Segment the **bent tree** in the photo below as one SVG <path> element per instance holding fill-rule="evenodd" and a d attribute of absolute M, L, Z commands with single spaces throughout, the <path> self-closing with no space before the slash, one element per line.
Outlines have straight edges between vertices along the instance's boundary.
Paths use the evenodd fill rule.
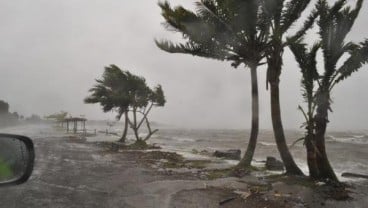
<path fill-rule="evenodd" d="M 102 107 L 103 112 L 107 112 L 112 111 L 117 112 L 116 119 L 120 120 L 123 115 L 125 116 L 124 128 L 122 136 L 120 140 L 121 142 L 125 142 L 127 134 L 128 128 L 128 115 L 129 101 L 127 98 L 127 91 L 128 73 L 119 69 L 116 65 L 111 65 L 107 67 L 106 66 L 103 74 L 101 79 L 95 79 L 96 83 L 89 91 L 91 94 L 83 100 L 84 102 L 90 104 L 100 103 Z"/>
<path fill-rule="evenodd" d="M 318 87 L 311 98 L 311 103 L 316 107 L 311 109 L 311 113 L 314 115 L 307 128 L 312 129 L 310 133 L 314 143 L 314 149 L 312 153 L 315 159 L 310 161 L 312 164 L 309 168 L 311 172 L 311 177 L 315 179 L 322 180 L 338 181 L 328 159 L 325 144 L 325 134 L 327 129 L 328 117 L 328 111 L 331 110 L 331 93 L 334 87 L 340 82 L 350 76 L 368 62 L 368 39 L 358 44 L 351 42 L 345 42 L 346 37 L 353 25 L 360 11 L 363 0 L 358 0 L 354 9 L 346 6 L 346 1 L 342 0 L 337 2 L 331 7 L 326 0 L 319 0 L 317 4 L 317 8 L 320 16 L 318 22 L 319 33 L 320 39 L 319 43 L 322 50 L 324 65 L 323 71 L 320 75 L 317 71 L 313 72 L 316 67 L 316 61 L 313 59 L 308 67 L 301 57 L 310 56 L 306 53 L 302 43 L 296 43 L 292 45 L 292 50 L 297 58 L 299 65 L 310 73 L 317 73 L 315 76 L 305 77 L 310 82 L 316 82 Z M 344 62 L 338 67 L 338 62 L 345 55 L 347 56 Z"/>
<path fill-rule="evenodd" d="M 164 106 L 166 102 L 164 94 L 161 85 L 156 86 L 153 90 L 147 86 L 144 78 L 133 75 L 129 80 L 128 91 L 128 97 L 130 105 L 128 111 L 132 113 L 133 117 L 133 120 L 128 119 L 129 124 L 133 131 L 137 142 L 146 142 L 152 135 L 158 131 L 158 129 L 152 130 L 150 123 L 148 119 L 148 115 L 153 107 L 160 107 Z M 143 139 L 139 134 L 139 130 L 142 126 L 143 123 L 145 123 L 148 131 L 147 135 Z M 141 115 L 139 120 L 139 115 Z"/>
<path fill-rule="evenodd" d="M 118 113 L 115 119 L 120 120 L 123 114 L 125 118 L 123 134 L 120 141 L 124 142 L 126 138 L 128 127 L 131 126 L 137 141 L 147 141 L 157 130 L 152 130 L 148 119 L 148 115 L 152 108 L 156 106 L 164 106 L 166 102 L 163 91 L 161 86 L 159 85 L 152 90 L 148 87 L 144 78 L 132 74 L 128 71 L 124 71 L 114 65 L 105 68 L 102 79 L 96 79 L 97 84 L 89 90 L 92 94 L 84 99 L 85 103 L 100 103 L 104 112 L 114 111 Z M 148 133 L 144 139 L 139 136 L 139 130 L 144 123 L 147 125 Z M 130 111 L 133 115 L 133 121 L 130 120 L 129 115 Z"/>
<path fill-rule="evenodd" d="M 242 64 L 246 67 L 250 69 L 251 77 L 252 111 L 252 121 L 250 137 L 247 149 L 242 159 L 237 167 L 242 168 L 249 168 L 255 151 L 259 127 L 259 107 L 257 75 L 257 68 L 265 57 L 267 46 L 268 46 L 270 25 L 268 20 L 263 17 L 267 17 L 260 1 L 256 0 L 230 0 L 226 1 L 220 0 L 203 0 L 196 2 L 196 12 L 190 11 L 180 6 L 175 8 L 171 8 L 168 2 L 162 3 L 158 3 L 162 10 L 162 15 L 166 21 L 165 24 L 168 30 L 174 31 L 183 34 L 185 44 L 175 44 L 168 41 L 156 41 L 157 46 L 163 50 L 172 53 L 181 53 L 224 61 L 230 61 L 235 68 Z"/>

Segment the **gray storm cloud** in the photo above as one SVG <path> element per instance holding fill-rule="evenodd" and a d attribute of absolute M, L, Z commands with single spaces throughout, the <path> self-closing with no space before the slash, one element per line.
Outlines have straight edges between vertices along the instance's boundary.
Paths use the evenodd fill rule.
<path fill-rule="evenodd" d="M 158 49 L 153 42 L 154 38 L 179 39 L 177 35 L 166 31 L 162 25 L 163 19 L 156 1 L 148 0 L 133 1 L 101 0 L 58 1 L 40 0 L 19 0 L 17 1 L 0 1 L 1 44 L 0 49 L 0 98 L 8 102 L 12 110 L 27 115 L 34 113 L 45 115 L 64 110 L 76 115 L 84 114 L 91 119 L 114 119 L 113 113 L 103 114 L 98 105 L 87 105 L 82 102 L 88 90 L 94 83 L 94 79 L 102 75 L 104 65 L 114 64 L 145 77 L 150 85 L 162 84 L 168 101 L 166 107 L 154 110 L 152 120 L 181 127 L 222 128 L 250 128 L 250 75 L 248 70 L 241 67 L 237 69 L 231 68 L 230 63 L 214 61 L 186 55 L 168 54 Z M 333 108 L 334 112 L 331 116 L 331 129 L 368 129 L 368 96 L 365 90 L 368 86 L 368 66 L 364 66 L 361 71 L 339 85 L 333 93 Z M 285 128 L 295 129 L 300 127 L 302 116 L 297 110 L 298 104 L 302 104 L 299 83 L 300 78 L 299 69 L 291 53 L 286 50 L 281 85 L 282 112 Z M 260 103 L 260 114 L 261 128 L 271 128 L 269 102 L 269 95 L 265 88 L 265 67 L 259 70 Z M 352 41 L 360 41 L 368 36 L 367 20 L 368 16 L 368 5 L 364 4 L 362 11 L 349 37 Z M 171 2 L 173 6 L 179 4 L 193 8 L 193 1 L 176 0 Z"/>

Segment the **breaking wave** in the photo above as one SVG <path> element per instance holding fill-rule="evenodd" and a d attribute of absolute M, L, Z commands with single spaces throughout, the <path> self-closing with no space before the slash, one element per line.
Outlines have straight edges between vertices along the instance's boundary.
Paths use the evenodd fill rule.
<path fill-rule="evenodd" d="M 267 146 L 276 146 L 276 143 L 270 142 L 259 142 L 260 145 Z"/>
<path fill-rule="evenodd" d="M 356 136 L 346 137 L 339 137 L 329 136 L 325 139 L 335 142 L 336 142 L 352 144 L 359 144 L 368 145 L 368 136 L 366 135 L 354 135 Z"/>

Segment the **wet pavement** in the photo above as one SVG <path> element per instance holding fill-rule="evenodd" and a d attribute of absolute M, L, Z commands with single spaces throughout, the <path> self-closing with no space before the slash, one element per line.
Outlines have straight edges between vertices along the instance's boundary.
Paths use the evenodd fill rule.
<path fill-rule="evenodd" d="M 36 151 L 36 159 L 34 171 L 32 176 L 28 182 L 22 185 L 0 189 L 0 207 L 8 208 L 17 207 L 37 208 L 42 207 L 148 207 L 156 207 L 151 196 L 145 196 L 140 185 L 160 179 L 160 177 L 149 173 L 128 158 L 124 158 L 123 154 L 105 154 L 100 148 L 88 143 L 79 143 L 71 141 L 69 138 L 34 139 Z M 132 200 L 136 201 L 132 204 Z"/>
<path fill-rule="evenodd" d="M 11 208 L 69 207 L 67 208 L 94 207 L 98 208 L 105 207 L 172 207 L 172 196 L 181 191 L 207 188 L 205 183 L 180 176 L 160 174 L 159 172 L 145 168 L 136 162 L 137 161 L 133 154 L 125 153 L 115 153 L 107 152 L 101 148 L 91 143 L 86 143 L 68 138 L 56 137 L 54 138 L 38 138 L 34 140 L 36 152 L 36 159 L 34 171 L 29 181 L 24 184 L 17 186 L 0 188 L 0 207 Z M 221 199 L 214 196 L 212 201 L 207 199 L 206 205 L 218 203 Z M 175 200 L 184 200 L 192 200 L 181 197 Z M 219 197 L 224 194 L 219 193 Z"/>

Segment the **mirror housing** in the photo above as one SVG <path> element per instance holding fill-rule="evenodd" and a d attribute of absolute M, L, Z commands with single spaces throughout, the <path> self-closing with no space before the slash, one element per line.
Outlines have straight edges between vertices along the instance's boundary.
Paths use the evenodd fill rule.
<path fill-rule="evenodd" d="M 27 181 L 31 175 L 33 170 L 35 156 L 34 147 L 33 143 L 31 139 L 27 137 L 19 135 L 7 134 L 0 134 L 0 187 L 7 186 L 16 185 L 21 184 Z"/>

